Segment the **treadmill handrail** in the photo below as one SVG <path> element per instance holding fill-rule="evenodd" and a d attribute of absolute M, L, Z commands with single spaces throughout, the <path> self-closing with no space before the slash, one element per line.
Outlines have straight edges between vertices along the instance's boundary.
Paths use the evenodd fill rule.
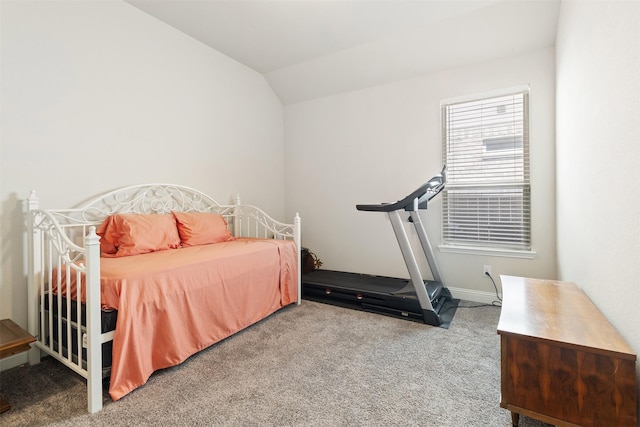
<path fill-rule="evenodd" d="M 401 200 L 392 203 L 370 204 L 360 204 L 356 205 L 357 210 L 364 211 L 389 212 L 402 209 L 407 210 L 415 210 L 419 208 L 426 209 L 426 201 L 430 200 L 443 190 L 446 182 L 445 167 L 440 174 L 433 177 L 429 181 Z"/>

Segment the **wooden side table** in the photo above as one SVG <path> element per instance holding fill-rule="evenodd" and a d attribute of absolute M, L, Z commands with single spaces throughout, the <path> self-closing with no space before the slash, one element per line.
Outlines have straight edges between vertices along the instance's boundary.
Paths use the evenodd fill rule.
<path fill-rule="evenodd" d="M 30 343 L 34 342 L 36 339 L 26 331 L 9 319 L 0 320 L 0 359 L 7 357 L 26 351 L 30 350 Z M 10 404 L 0 397 L 0 413 L 4 412 L 10 409 Z"/>

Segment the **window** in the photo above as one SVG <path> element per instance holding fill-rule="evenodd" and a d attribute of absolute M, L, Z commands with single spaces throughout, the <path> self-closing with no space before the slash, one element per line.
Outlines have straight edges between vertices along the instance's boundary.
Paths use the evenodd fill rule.
<path fill-rule="evenodd" d="M 495 96 L 454 101 L 446 101 L 442 103 L 443 147 L 444 162 L 447 166 L 447 184 L 444 192 L 442 209 L 443 245 L 527 251 L 531 249 L 528 99 L 528 89 L 520 89 Z"/>

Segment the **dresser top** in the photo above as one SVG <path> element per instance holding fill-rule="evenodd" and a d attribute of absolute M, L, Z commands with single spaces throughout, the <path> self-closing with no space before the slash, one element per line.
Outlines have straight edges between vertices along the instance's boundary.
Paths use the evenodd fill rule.
<path fill-rule="evenodd" d="M 578 347 L 589 348 L 602 353 L 618 353 L 619 357 L 635 360 L 636 356 L 631 348 L 596 307 L 582 290 L 572 283 L 566 282 L 510 276 L 501 276 L 503 292 L 502 309 L 498 327 L 498 335 L 516 335 L 537 340 L 552 341 L 570 347 Z"/>

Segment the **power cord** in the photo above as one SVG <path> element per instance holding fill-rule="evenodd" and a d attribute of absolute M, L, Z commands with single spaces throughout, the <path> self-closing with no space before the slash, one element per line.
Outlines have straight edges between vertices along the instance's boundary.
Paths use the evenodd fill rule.
<path fill-rule="evenodd" d="M 490 279 L 493 284 L 495 290 L 496 298 L 498 300 L 493 300 L 491 304 L 482 304 L 470 306 L 460 306 L 457 308 L 475 308 L 491 306 L 497 307 L 501 307 L 502 305 L 502 299 L 499 294 L 496 283 L 495 282 L 493 278 L 489 272 L 485 272 L 484 274 Z"/>
<path fill-rule="evenodd" d="M 489 272 L 485 272 L 485 275 L 489 277 L 493 284 L 496 295 L 497 301 L 492 301 L 492 305 L 501 307 L 502 302 L 502 298 L 500 296 L 498 291 L 497 286 L 493 278 Z"/>

